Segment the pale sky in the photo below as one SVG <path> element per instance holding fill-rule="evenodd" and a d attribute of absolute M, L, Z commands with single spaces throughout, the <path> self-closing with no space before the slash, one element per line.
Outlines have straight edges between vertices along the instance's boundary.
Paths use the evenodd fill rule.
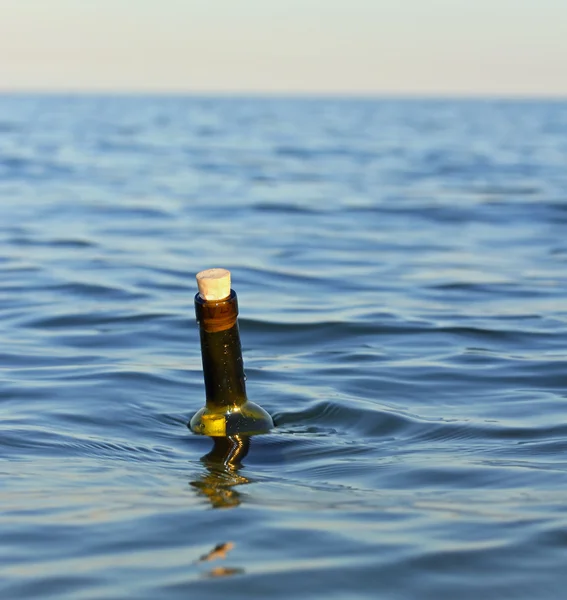
<path fill-rule="evenodd" d="M 567 0 L 0 0 L 0 90 L 193 92 L 387 94 L 567 96 Z"/>

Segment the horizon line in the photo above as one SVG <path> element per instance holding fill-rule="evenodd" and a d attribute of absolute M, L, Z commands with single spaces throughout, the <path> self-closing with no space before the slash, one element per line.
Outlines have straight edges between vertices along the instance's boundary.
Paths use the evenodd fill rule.
<path fill-rule="evenodd" d="M 406 91 L 324 90 L 320 91 L 298 90 L 262 90 L 174 89 L 163 89 L 135 88 L 129 89 L 103 88 L 44 88 L 22 87 L 4 88 L 0 86 L 0 96 L 67 96 L 148 97 L 206 97 L 243 98 L 336 99 L 356 99 L 427 100 L 467 100 L 471 99 L 486 100 L 542 100 L 567 101 L 567 93 L 541 92 L 440 91 Z"/>

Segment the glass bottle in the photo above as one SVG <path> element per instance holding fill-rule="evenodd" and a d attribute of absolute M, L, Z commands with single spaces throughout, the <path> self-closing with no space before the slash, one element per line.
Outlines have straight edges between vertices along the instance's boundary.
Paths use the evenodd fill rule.
<path fill-rule="evenodd" d="M 267 412 L 247 399 L 240 338 L 237 319 L 238 313 L 238 305 L 236 293 L 231 288 L 229 297 L 218 300 L 206 300 L 198 293 L 195 297 L 196 316 L 200 331 L 201 349 L 206 398 L 206 405 L 194 415 L 190 422 L 190 428 L 193 432 L 213 437 L 260 434 L 268 432 L 273 426 L 273 421 Z"/>

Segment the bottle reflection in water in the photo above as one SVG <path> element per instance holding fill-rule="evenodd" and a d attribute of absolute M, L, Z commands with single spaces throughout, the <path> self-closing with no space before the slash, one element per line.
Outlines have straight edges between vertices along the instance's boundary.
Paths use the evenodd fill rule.
<path fill-rule="evenodd" d="M 250 437 L 242 435 L 236 435 L 225 437 L 213 437 L 213 449 L 201 459 L 208 472 L 190 484 L 197 489 L 200 495 L 207 497 L 213 508 L 232 508 L 240 505 L 242 500 L 241 495 L 234 487 L 251 482 L 246 477 L 239 475 L 238 471 L 242 466 L 241 462 L 249 452 L 250 444 Z"/>

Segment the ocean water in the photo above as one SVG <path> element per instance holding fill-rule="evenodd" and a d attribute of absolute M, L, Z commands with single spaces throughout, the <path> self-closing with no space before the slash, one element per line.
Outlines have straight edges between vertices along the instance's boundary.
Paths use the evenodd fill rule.
<path fill-rule="evenodd" d="M 4 599 L 308 598 L 335 599 L 557 599 L 565 595 L 567 534 L 567 102 L 551 101 L 20 96 L 0 96 L 0 597 Z M 193 435 L 185 425 L 205 401 L 198 335 L 194 317 L 195 272 L 215 265 L 231 269 L 240 305 L 240 323 L 249 398 L 271 412 L 277 427 L 271 434 L 252 438 L 240 461 L 225 459 L 208 438 Z"/>

